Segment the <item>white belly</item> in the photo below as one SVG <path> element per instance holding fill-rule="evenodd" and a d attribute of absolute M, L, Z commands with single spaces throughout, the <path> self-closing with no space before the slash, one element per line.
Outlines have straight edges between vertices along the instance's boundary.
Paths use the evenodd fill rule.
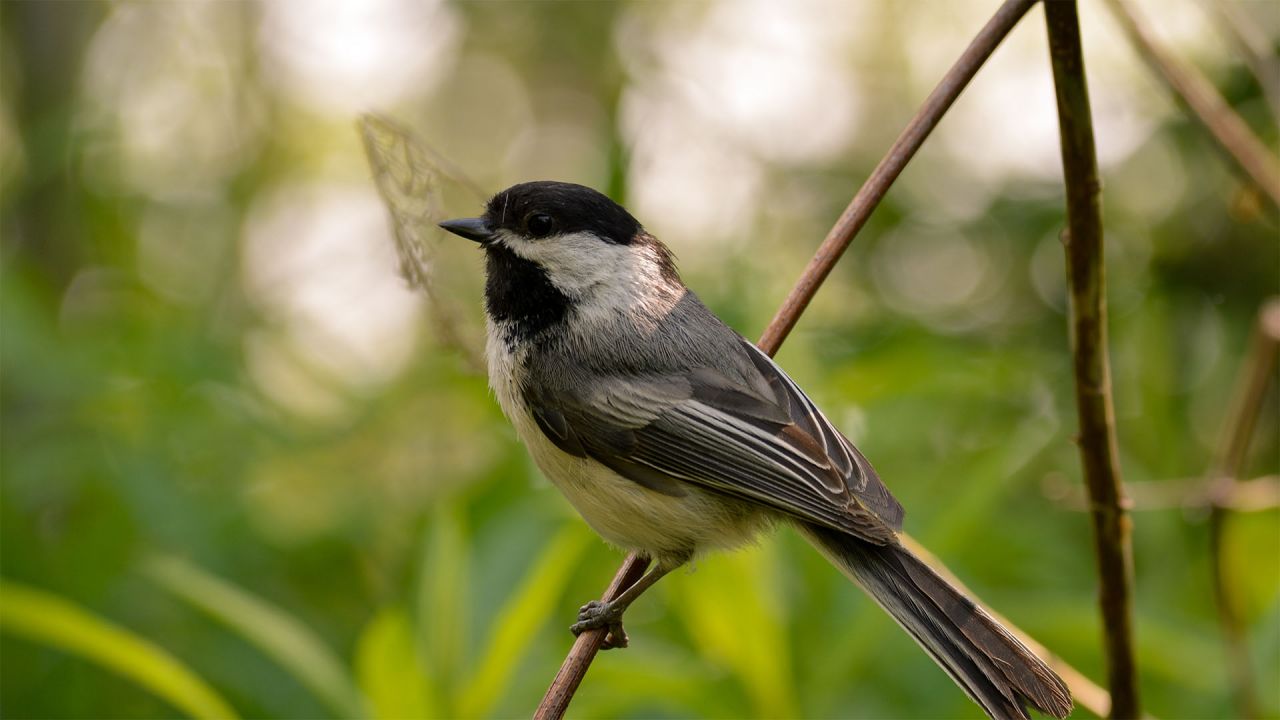
<path fill-rule="evenodd" d="M 560 491 L 594 530 L 610 543 L 625 549 L 644 552 L 653 557 L 682 562 L 701 551 L 734 547 L 747 543 L 770 522 L 771 513 L 686 484 L 683 496 L 672 496 L 657 492 L 619 475 L 594 460 L 572 456 L 558 449 L 536 425 L 511 377 L 511 370 L 520 360 L 506 352 L 504 344 L 494 337 L 491 329 L 488 350 L 490 384 L 502 408 L 541 471 Z"/>

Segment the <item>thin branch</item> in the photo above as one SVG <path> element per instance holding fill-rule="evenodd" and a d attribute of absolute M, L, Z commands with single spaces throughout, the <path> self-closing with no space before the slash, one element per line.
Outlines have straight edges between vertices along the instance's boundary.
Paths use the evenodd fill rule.
<path fill-rule="evenodd" d="M 1280 65 L 1273 51 L 1267 30 L 1253 18 L 1246 16 L 1249 11 L 1230 2 L 1210 1 L 1203 4 L 1220 20 L 1220 25 L 1230 37 L 1254 75 L 1268 104 L 1273 119 L 1280 119 Z"/>
<path fill-rule="evenodd" d="M 598 652 L 608 632 L 608 628 L 599 628 L 584 632 L 579 635 L 533 716 L 534 720 L 559 720 L 563 715 L 595 656 Z M 611 601 L 641 578 L 651 562 L 647 557 L 633 553 L 627 557 L 604 594 L 603 601 Z"/>
<path fill-rule="evenodd" d="M 1178 509 L 1208 511 L 1215 506 L 1236 512 L 1257 512 L 1280 508 L 1280 475 L 1269 475 L 1245 480 L 1230 479 L 1229 484 L 1218 492 L 1207 486 L 1204 478 L 1186 478 L 1152 481 L 1132 481 L 1126 483 L 1130 511 L 1157 511 Z M 1042 480 L 1042 490 L 1045 497 L 1064 509 L 1074 511 L 1087 511 L 1090 507 L 1086 492 L 1081 486 L 1059 473 L 1050 473 Z"/>
<path fill-rule="evenodd" d="M 1103 240 L 1100 205 L 1100 189 L 1091 116 L 1075 0 L 1044 3 L 1057 101 L 1066 191 L 1068 230 L 1064 235 L 1071 300 L 1070 305 L 1071 334 L 1079 425 L 1079 446 L 1085 483 L 1089 491 L 1094 541 L 1100 584 L 1100 604 L 1112 702 L 1110 718 L 1138 718 L 1140 707 L 1132 622 L 1133 575 L 1130 536 L 1131 520 L 1125 508 L 1124 490 L 1120 476 L 1108 355 Z"/>
<path fill-rule="evenodd" d="M 1226 501 L 1244 471 L 1249 448 L 1266 393 L 1273 379 L 1280 347 L 1280 299 L 1271 299 L 1259 312 L 1249 353 L 1240 372 L 1223 436 L 1209 471 L 1207 485 L 1211 502 L 1210 525 L 1211 580 L 1228 662 L 1228 669 L 1237 710 L 1243 718 L 1261 717 L 1243 619 L 1239 616 L 1234 598 L 1225 574 L 1223 533 L 1230 508 Z"/>
<path fill-rule="evenodd" d="M 1267 390 L 1272 381 L 1280 345 L 1280 298 L 1272 298 L 1260 308 L 1254 328 L 1250 350 L 1238 378 L 1223 435 L 1209 471 L 1210 483 L 1226 488 L 1243 473 L 1248 451 Z"/>
<path fill-rule="evenodd" d="M 933 91 L 853 198 L 817 250 L 794 287 L 777 312 L 757 344 L 770 355 L 775 354 L 839 259 L 902 171 L 968 83 L 1020 19 L 1035 4 L 1035 0 L 1006 0 L 970 44 Z"/>
<path fill-rule="evenodd" d="M 986 24 L 928 98 L 853 199 L 824 240 L 795 286 L 765 331 L 758 345 L 771 356 L 775 354 L 824 280 L 900 173 L 969 81 L 1021 17 L 1035 4 L 1035 0 L 1007 0 Z M 535 713 L 537 720 L 557 720 L 563 716 L 572 697 L 604 639 L 605 629 L 598 629 L 580 634 Z M 605 595 L 604 600 L 610 600 L 641 577 L 647 561 L 632 553 L 626 558 Z M 935 559 L 930 564 L 941 572 L 948 572 Z M 1095 700 L 1100 691 L 1106 703 L 1105 692 L 1093 686 Z M 1085 697 L 1077 696 L 1088 708 Z M 1075 677 L 1084 678 L 1073 670 Z"/>
<path fill-rule="evenodd" d="M 1134 511 L 1180 509 L 1207 510 L 1210 522 L 1210 548 L 1211 582 L 1226 654 L 1233 695 L 1239 716 L 1254 719 L 1260 715 L 1253 670 L 1243 624 L 1224 572 L 1223 530 L 1231 513 L 1264 511 L 1280 507 L 1280 476 L 1271 475 L 1245 480 L 1237 479 L 1244 471 L 1248 449 L 1268 388 L 1274 377 L 1280 346 L 1280 299 L 1272 299 L 1260 310 L 1250 351 L 1241 370 L 1220 444 L 1207 476 L 1199 478 L 1127 483 L 1129 509 Z M 1051 474 L 1041 483 L 1046 497 L 1068 510 L 1083 511 L 1091 508 L 1083 489 L 1059 474 Z"/>
<path fill-rule="evenodd" d="M 1117 0 L 1107 0 L 1117 20 L 1144 60 L 1189 110 L 1191 115 L 1210 135 L 1241 172 L 1260 188 L 1276 206 L 1280 207 L 1280 172 L 1273 154 L 1230 107 L 1207 79 L 1189 65 L 1180 62 L 1156 43 L 1132 8 Z"/>

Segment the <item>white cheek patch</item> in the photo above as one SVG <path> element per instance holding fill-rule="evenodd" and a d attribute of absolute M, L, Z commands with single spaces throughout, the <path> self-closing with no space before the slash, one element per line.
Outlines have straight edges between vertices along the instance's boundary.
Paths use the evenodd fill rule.
<path fill-rule="evenodd" d="M 663 274 L 663 264 L 655 248 L 647 244 L 621 245 L 605 242 L 592 234 L 584 232 L 561 235 L 532 241 L 507 231 L 499 235 L 502 242 L 517 255 L 539 265 L 556 288 L 574 300 L 580 318 L 590 324 L 594 320 L 607 321 L 621 311 L 644 325 L 667 313 L 685 292 L 681 286 L 671 286 Z"/>
<path fill-rule="evenodd" d="M 518 255 L 534 262 L 543 268 L 551 282 L 559 289 L 572 297 L 581 297 L 597 286 L 608 283 L 624 272 L 633 253 L 630 247 L 608 243 L 589 233 L 580 232 L 533 240 L 509 236 L 503 240 Z"/>

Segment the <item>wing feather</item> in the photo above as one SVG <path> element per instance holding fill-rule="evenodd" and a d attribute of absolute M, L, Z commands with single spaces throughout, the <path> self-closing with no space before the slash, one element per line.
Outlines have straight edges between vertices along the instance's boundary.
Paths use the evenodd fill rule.
<path fill-rule="evenodd" d="M 701 368 L 688 373 L 645 376 L 627 375 L 594 375 L 576 389 L 525 397 L 541 430 L 562 450 L 581 457 L 590 457 L 646 487 L 672 495 L 681 495 L 680 480 L 775 508 L 780 511 L 878 543 L 891 542 L 901 525 L 902 509 L 876 475 L 868 462 L 769 358 L 743 339 L 744 367 L 753 368 L 759 376 L 737 381 L 713 369 Z"/>

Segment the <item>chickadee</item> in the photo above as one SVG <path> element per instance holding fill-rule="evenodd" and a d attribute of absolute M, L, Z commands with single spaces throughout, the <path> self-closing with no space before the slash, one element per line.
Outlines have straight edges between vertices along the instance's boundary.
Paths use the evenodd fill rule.
<path fill-rule="evenodd" d="M 443 229 L 479 243 L 486 253 L 487 364 L 492 390 L 540 469 L 599 535 L 614 545 L 650 556 L 656 566 L 610 604 L 595 601 L 584 606 L 572 631 L 609 627 L 608 644 L 626 645 L 620 618 L 631 602 L 664 575 L 708 550 L 739 547 L 777 523 L 788 522 L 883 607 L 986 713 L 994 718 L 1029 718 L 1024 704 L 1063 718 L 1073 706 L 1063 681 L 1011 634 L 898 542 L 904 511 L 865 458 L 768 356 L 717 318 L 681 281 L 669 250 L 622 207 L 590 187 L 558 182 L 529 182 L 511 187 L 490 199 L 482 217 L 440 222 Z"/>

